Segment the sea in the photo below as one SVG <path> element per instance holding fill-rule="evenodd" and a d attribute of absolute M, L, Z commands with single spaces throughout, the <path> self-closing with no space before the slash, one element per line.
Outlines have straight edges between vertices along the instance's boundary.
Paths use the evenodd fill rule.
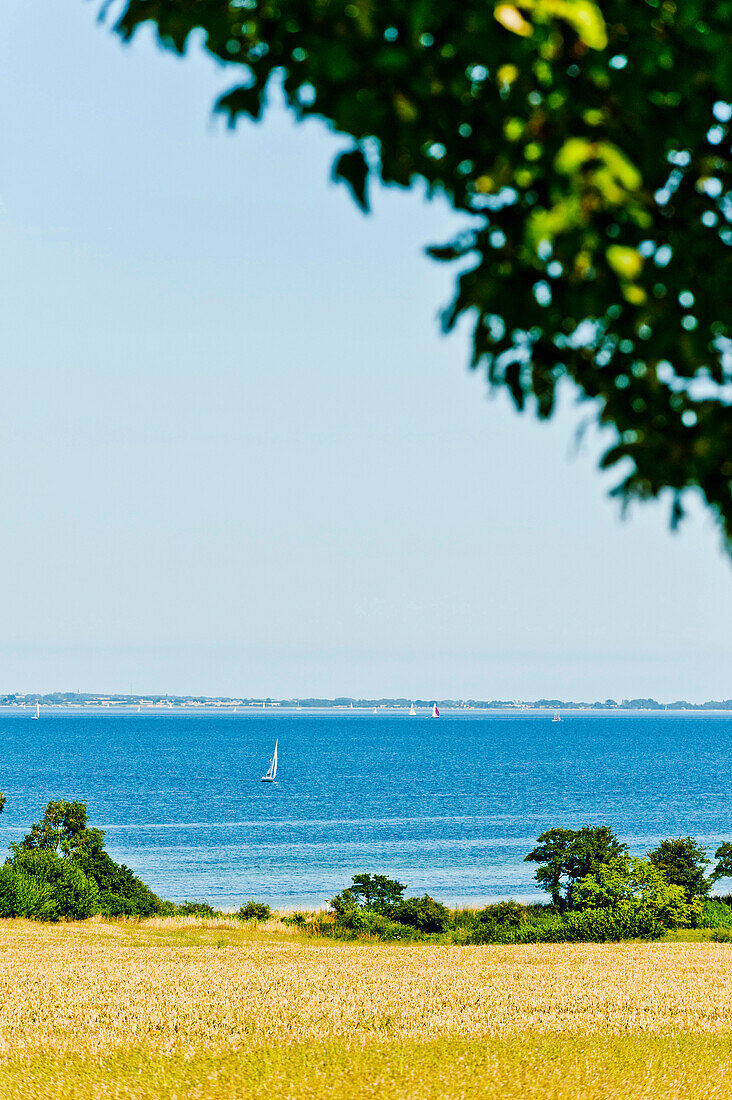
<path fill-rule="evenodd" d="M 251 898 L 289 909 L 321 907 L 359 872 L 383 873 L 407 885 L 407 894 L 427 893 L 451 905 L 477 905 L 500 899 L 542 900 L 525 857 L 542 830 L 606 823 L 639 855 L 666 837 L 693 836 L 711 852 L 732 834 L 732 712 L 563 712 L 561 724 L 544 711 L 444 711 L 439 719 L 399 712 L 332 711 L 184 713 L 48 710 L 33 722 L 30 711 L 0 711 L 0 788 L 8 800 L 0 822 L 0 851 L 23 836 L 51 799 L 85 799 L 91 824 L 104 829 L 107 849 L 116 860 L 126 864 L 161 896 L 175 901 L 204 900 L 218 908 L 234 909 Z M 261 783 L 277 739 L 280 766 L 275 784 Z M 717 889 L 726 892 L 732 881 L 720 880 Z"/>

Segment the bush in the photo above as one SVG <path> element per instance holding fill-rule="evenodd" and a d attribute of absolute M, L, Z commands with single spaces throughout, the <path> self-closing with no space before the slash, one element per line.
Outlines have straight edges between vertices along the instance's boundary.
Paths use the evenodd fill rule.
<path fill-rule="evenodd" d="M 528 920 L 528 908 L 514 901 L 508 900 L 488 905 L 478 912 L 476 916 L 479 922 L 504 927 L 512 927 L 517 928 Z"/>
<path fill-rule="evenodd" d="M 84 872 L 87 877 L 95 881 L 99 889 L 99 912 L 108 917 L 123 916 L 148 917 L 161 914 L 165 911 L 165 905 L 128 867 L 115 863 L 101 845 L 92 844 L 87 847 L 77 849 L 69 859 Z"/>
<path fill-rule="evenodd" d="M 436 933 L 445 932 L 451 921 L 450 913 L 446 907 L 426 894 L 419 898 L 408 898 L 391 907 L 388 916 L 392 921 L 415 928 L 424 933 Z"/>
<path fill-rule="evenodd" d="M 712 941 L 726 943 L 732 942 L 732 927 L 720 926 L 712 929 L 711 936 Z"/>
<path fill-rule="evenodd" d="M 637 938 L 658 939 L 666 929 L 654 912 L 634 902 L 620 902 L 614 908 L 592 909 L 570 913 L 562 917 L 550 916 L 534 921 L 526 921 L 518 926 L 500 925 L 493 923 L 478 923 L 466 942 L 477 944 L 563 943 L 582 942 L 610 942 Z"/>
<path fill-rule="evenodd" d="M 353 939 L 370 936 L 385 942 L 419 940 L 423 938 L 423 933 L 413 926 L 398 922 L 382 914 L 366 908 L 356 908 L 345 913 L 333 922 L 331 934 L 340 939 Z"/>
<path fill-rule="evenodd" d="M 689 904 L 683 886 L 667 881 L 662 869 L 649 860 L 634 858 L 624 854 L 600 866 L 577 883 L 573 896 L 575 910 L 609 909 L 614 912 L 624 905 L 653 914 L 655 919 L 666 928 L 686 927 L 691 923 L 695 905 L 698 909 L 702 905 L 697 899 Z"/>
<path fill-rule="evenodd" d="M 53 889 L 49 883 L 20 869 L 16 868 L 8 861 L 0 870 L 0 918 L 14 918 L 18 917 L 42 921 L 53 921 L 59 918 L 59 907 L 55 899 Z"/>
<path fill-rule="evenodd" d="M 185 901 L 176 907 L 176 914 L 184 916 L 192 916 L 204 918 L 215 918 L 223 915 L 221 912 L 215 909 L 208 903 L 204 901 Z"/>
<path fill-rule="evenodd" d="M 242 920 L 249 920 L 266 921 L 271 915 L 271 907 L 265 903 L 259 903 L 254 901 L 250 901 L 241 906 L 237 913 L 238 918 Z"/>
<path fill-rule="evenodd" d="M 306 925 L 308 920 L 307 915 L 302 912 L 294 912 L 281 918 L 282 922 L 287 925 L 292 925 L 301 927 Z"/>
<path fill-rule="evenodd" d="M 83 917 L 99 913 L 108 916 L 147 916 L 170 911 L 173 906 L 162 901 L 126 866 L 117 864 L 104 850 L 104 831 L 88 826 L 85 802 L 71 802 L 55 800 L 48 803 L 43 817 L 20 842 L 11 844 L 12 865 L 48 882 L 53 890 L 58 916 Z"/>
<path fill-rule="evenodd" d="M 40 920 L 85 919 L 99 912 L 99 893 L 96 883 L 85 875 L 82 870 L 69 860 L 61 858 L 52 849 L 19 850 L 2 868 L 2 916 L 27 917 Z"/>
<path fill-rule="evenodd" d="M 732 927 L 732 910 L 724 903 L 716 899 L 705 899 L 693 914 L 691 926 L 695 928 L 709 928 L 714 929 L 722 927 Z"/>

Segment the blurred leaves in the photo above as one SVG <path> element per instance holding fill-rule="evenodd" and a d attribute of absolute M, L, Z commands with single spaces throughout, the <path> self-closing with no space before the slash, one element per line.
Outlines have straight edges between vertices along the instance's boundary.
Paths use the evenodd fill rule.
<path fill-rule="evenodd" d="M 732 113 L 732 0 L 518 0 L 496 3 L 444 0 L 126 0 L 115 30 L 127 40 L 145 23 L 153 23 L 162 46 L 183 53 L 194 30 L 208 52 L 239 74 L 217 106 L 231 121 L 262 116 L 271 79 L 281 81 L 286 102 L 298 118 L 318 117 L 350 140 L 333 169 L 365 211 L 369 179 L 410 188 L 418 180 L 468 216 L 469 228 L 456 240 L 430 250 L 436 260 L 460 263 L 454 300 L 444 315 L 446 329 L 466 314 L 473 325 L 472 365 L 485 370 L 492 386 L 507 387 L 519 409 L 532 403 L 541 417 L 552 415 L 559 383 L 568 378 L 595 411 L 597 422 L 615 433 L 601 464 L 618 472 L 616 493 L 626 501 L 672 494 L 672 519 L 679 519 L 683 491 L 697 489 L 718 518 L 728 545 L 732 545 L 732 336 L 730 314 L 732 215 L 730 132 Z"/>

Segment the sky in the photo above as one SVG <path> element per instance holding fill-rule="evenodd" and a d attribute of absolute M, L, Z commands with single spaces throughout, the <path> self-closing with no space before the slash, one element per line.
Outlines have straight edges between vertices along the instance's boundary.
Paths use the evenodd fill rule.
<path fill-rule="evenodd" d="M 228 130 L 210 114 L 214 98 L 237 78 L 195 50 L 184 60 L 162 53 L 146 34 L 127 47 L 95 20 L 98 4 L 74 0 L 37 9 L 23 0 L 5 0 L 0 25 L 0 104 L 4 152 L 0 186 L 2 400 L 0 414 L 0 692 L 74 690 L 289 697 L 348 695 L 491 699 L 722 698 L 732 696 L 732 572 L 711 519 L 691 503 L 689 520 L 678 534 L 669 533 L 669 503 L 633 508 L 625 519 L 608 493 L 614 478 L 596 471 L 602 441 L 591 431 L 578 450 L 574 437 L 590 411 L 565 392 L 559 413 L 548 425 L 514 411 L 506 397 L 489 397 L 485 376 L 468 370 L 468 332 L 441 335 L 438 312 L 449 300 L 455 271 L 424 256 L 425 245 L 446 241 L 462 222 L 443 205 L 416 191 L 380 190 L 367 218 L 329 177 L 333 156 L 348 144 L 315 121 L 297 126 L 275 100 L 264 122 Z"/>

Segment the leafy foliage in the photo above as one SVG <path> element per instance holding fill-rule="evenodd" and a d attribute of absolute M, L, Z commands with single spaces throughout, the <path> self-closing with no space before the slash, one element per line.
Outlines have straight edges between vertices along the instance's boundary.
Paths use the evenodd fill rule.
<path fill-rule="evenodd" d="M 518 926 L 487 924 L 478 924 L 467 942 L 478 943 L 499 943 L 503 944 L 534 943 L 610 942 L 636 938 L 657 939 L 664 933 L 666 925 L 653 912 L 632 902 L 623 901 L 611 908 L 593 909 L 545 917 L 534 921 L 526 921 Z"/>
<path fill-rule="evenodd" d="M 695 911 L 692 915 L 691 923 L 693 927 L 714 929 L 721 928 L 732 928 L 732 911 L 729 906 L 718 899 L 706 898 L 702 901 L 696 903 Z"/>
<path fill-rule="evenodd" d="M 171 906 L 161 900 L 128 868 L 113 861 L 104 848 L 103 830 L 88 827 L 86 805 L 82 802 L 50 801 L 43 817 L 19 843 L 11 844 L 12 857 L 6 862 L 0 874 L 0 914 L 7 916 L 29 916 L 35 919 L 82 919 L 98 913 L 108 916 L 131 915 L 144 917 L 167 911 Z"/>
<path fill-rule="evenodd" d="M 720 878 L 728 877 L 732 877 L 732 843 L 728 842 L 723 842 L 717 849 L 715 853 L 716 865 L 709 879 L 713 882 Z"/>
<path fill-rule="evenodd" d="M 352 877 L 352 885 L 348 891 L 355 903 L 371 909 L 377 912 L 386 913 L 402 899 L 405 885 L 383 875 L 359 874 Z"/>
<path fill-rule="evenodd" d="M 590 874 L 598 867 L 626 854 L 628 847 L 619 841 L 609 826 L 595 826 L 587 825 L 578 830 L 555 828 L 546 831 L 539 836 L 537 846 L 525 856 L 525 861 L 532 861 L 539 864 L 535 873 L 536 882 L 551 895 L 553 904 L 562 912 L 573 907 L 573 893 L 576 882 Z"/>
<path fill-rule="evenodd" d="M 692 837 L 666 839 L 655 849 L 648 853 L 648 858 L 653 865 L 663 872 L 668 882 L 682 887 L 687 901 L 705 897 L 709 892 L 711 883 L 705 876 L 708 859 L 706 850 L 697 844 Z"/>
<path fill-rule="evenodd" d="M 266 921 L 271 915 L 271 909 L 269 905 L 265 903 L 260 903 L 253 901 L 249 901 L 240 907 L 236 915 L 242 920 L 249 920 Z"/>
<path fill-rule="evenodd" d="M 11 860 L 6 861 L 2 871 L 3 885 L 0 889 L 3 899 L 3 916 L 28 916 L 37 919 L 85 919 L 99 912 L 99 891 L 96 883 L 69 859 L 59 856 L 55 850 L 48 848 L 19 849 Z"/>
<path fill-rule="evenodd" d="M 93 832 L 95 841 L 104 836 L 100 830 L 90 830 L 87 826 L 87 811 L 84 801 L 71 802 L 58 800 L 53 800 L 48 803 L 42 820 L 32 825 L 30 833 L 17 845 L 12 845 L 13 851 L 40 849 L 48 849 L 66 856 L 84 846 L 90 839 Z"/>
<path fill-rule="evenodd" d="M 691 923 L 692 907 L 683 886 L 669 881 L 663 870 L 649 859 L 645 860 L 622 855 L 598 866 L 576 884 L 573 896 L 574 907 L 581 911 L 587 909 L 614 909 L 623 904 L 637 908 L 638 912 L 647 912 L 667 928 L 676 928 L 686 926 Z"/>
<path fill-rule="evenodd" d="M 391 907 L 389 914 L 391 919 L 403 925 L 411 926 L 425 933 L 435 933 L 444 932 L 449 926 L 451 919 L 449 910 L 441 903 L 436 901 L 426 893 L 421 897 L 414 897 L 405 899 Z"/>
<path fill-rule="evenodd" d="M 215 918 L 223 915 L 209 903 L 204 901 L 194 900 L 196 901 L 186 901 L 175 907 L 176 914 L 183 916 L 192 916 L 207 919 Z"/>
<path fill-rule="evenodd" d="M 207 51 L 232 69 L 236 83 L 216 106 L 231 122 L 262 117 L 275 76 L 296 118 L 318 117 L 352 140 L 333 168 L 365 209 L 371 180 L 408 187 L 420 182 L 468 217 L 466 229 L 451 243 L 430 250 L 435 259 L 461 262 L 454 301 L 444 316 L 448 330 L 464 315 L 473 321 L 472 366 L 485 368 L 492 386 L 506 388 L 520 410 L 532 401 L 541 418 L 552 415 L 559 383 L 568 378 L 614 437 L 601 463 L 618 471 L 617 493 L 626 501 L 673 493 L 675 519 L 679 519 L 681 491 L 696 486 L 718 517 L 727 540 L 732 538 L 732 420 L 729 397 L 731 342 L 728 287 L 732 281 L 731 174 L 732 0 L 601 0 L 463 0 L 195 0 L 126 0 L 115 30 L 127 41 L 148 21 L 165 47 L 184 54 L 193 32 Z"/>

